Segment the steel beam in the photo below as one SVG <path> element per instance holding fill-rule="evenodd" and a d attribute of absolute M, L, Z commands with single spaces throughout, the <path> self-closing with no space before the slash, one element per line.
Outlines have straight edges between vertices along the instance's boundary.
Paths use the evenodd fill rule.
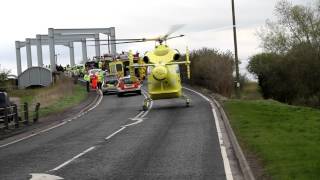
<path fill-rule="evenodd" d="M 21 62 L 21 54 L 20 47 L 21 49 L 20 42 L 21 41 L 15 41 L 16 53 L 16 57 L 17 69 L 17 73 L 18 77 L 20 75 L 22 71 Z"/>
<path fill-rule="evenodd" d="M 70 60 L 70 66 L 73 67 L 75 66 L 74 49 L 74 45 L 73 42 L 69 42 L 69 46 Z"/>
<path fill-rule="evenodd" d="M 57 42 L 57 40 L 61 40 L 66 41 L 66 40 L 73 41 L 81 41 L 83 39 L 89 38 L 93 39 L 97 36 L 94 34 L 56 34 L 55 32 L 54 36 L 54 38 Z M 49 36 L 47 35 L 40 35 L 41 40 L 48 40 L 49 38 Z M 53 30 L 55 31 L 55 29 Z"/>
<path fill-rule="evenodd" d="M 100 47 L 99 34 L 95 34 L 95 39 L 94 37 L 95 43 L 95 53 L 96 57 L 99 57 L 100 55 Z"/>
<path fill-rule="evenodd" d="M 106 34 L 110 34 L 111 32 L 111 28 L 84 28 L 80 29 L 54 29 L 54 32 L 58 34 L 60 33 L 61 34 L 100 34 L 98 33 Z"/>
<path fill-rule="evenodd" d="M 82 39 L 81 41 L 82 47 L 82 56 L 84 64 L 86 61 L 87 63 L 87 52 L 86 39 Z"/>
<path fill-rule="evenodd" d="M 49 43 L 48 41 L 49 45 L 50 59 L 50 68 L 53 73 L 56 70 L 55 65 L 55 50 L 54 35 L 54 30 L 53 28 L 49 28 L 48 31 Z"/>
<path fill-rule="evenodd" d="M 43 62 L 42 47 L 40 35 L 36 35 L 36 39 L 37 53 L 38 62 L 38 66 L 43 67 Z"/>
<path fill-rule="evenodd" d="M 96 38 L 96 35 L 94 34 L 74 34 L 66 35 L 58 34 L 54 34 L 54 38 L 55 44 L 64 45 L 69 47 L 70 59 L 70 65 L 73 67 L 75 65 L 74 52 L 74 47 L 73 42 L 77 42 L 77 41 L 81 42 L 87 38 Z M 49 39 L 48 35 L 40 35 L 41 41 L 42 42 L 46 44 L 48 43 Z M 87 52 L 86 45 L 85 43 L 85 48 L 83 47 L 82 46 L 83 58 L 85 62 L 87 58 Z"/>
<path fill-rule="evenodd" d="M 109 36 L 110 34 L 110 39 L 112 43 L 111 46 L 111 53 L 114 57 L 116 54 L 116 44 L 113 42 L 117 42 L 115 41 L 116 39 L 115 33 L 115 29 L 116 28 L 112 27 L 110 28 L 110 32 Z"/>
<path fill-rule="evenodd" d="M 28 68 L 32 67 L 32 62 L 31 47 L 30 40 L 28 37 L 25 42 L 26 42 L 26 50 L 27 62 L 27 66 Z"/>
<path fill-rule="evenodd" d="M 55 70 L 54 65 L 55 67 L 55 51 L 54 42 L 61 36 L 62 39 L 66 39 L 66 36 L 77 36 L 79 39 L 79 35 L 81 35 L 84 37 L 81 39 L 82 47 L 82 53 L 83 61 L 86 62 L 87 60 L 87 53 L 86 38 L 91 38 L 88 36 L 94 36 L 96 48 L 95 47 L 96 56 L 100 56 L 100 42 L 98 41 L 99 35 L 99 33 L 106 34 L 111 37 L 112 40 L 115 40 L 115 28 L 113 27 L 111 28 L 96 28 L 76 29 L 57 29 L 49 28 L 48 31 L 48 39 L 49 43 L 50 55 L 51 70 L 53 71 Z M 114 45 L 113 43 L 111 52 L 114 56 L 116 54 L 116 50 L 115 43 Z"/>

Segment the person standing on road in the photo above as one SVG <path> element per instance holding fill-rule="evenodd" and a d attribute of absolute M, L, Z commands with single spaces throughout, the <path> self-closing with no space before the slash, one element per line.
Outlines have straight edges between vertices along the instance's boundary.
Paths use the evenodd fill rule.
<path fill-rule="evenodd" d="M 86 82 L 87 92 L 91 91 L 90 90 L 90 77 L 88 73 L 85 73 L 84 78 L 83 78 Z"/>

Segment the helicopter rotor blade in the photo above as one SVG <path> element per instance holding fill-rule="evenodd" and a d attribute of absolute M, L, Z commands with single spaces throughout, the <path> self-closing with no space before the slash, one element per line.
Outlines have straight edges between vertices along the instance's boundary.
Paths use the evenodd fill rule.
<path fill-rule="evenodd" d="M 170 37 L 165 40 L 168 40 L 178 38 L 186 36 L 182 34 L 181 35 Z"/>
<path fill-rule="evenodd" d="M 119 42 L 114 42 L 107 44 L 109 43 L 99 44 L 100 45 L 106 45 L 121 44 L 128 44 L 133 43 L 146 42 L 144 41 L 136 40 L 138 41 L 133 41 Z M 95 45 L 86 45 L 89 46 L 97 46 Z"/>
<path fill-rule="evenodd" d="M 172 34 L 176 32 L 185 26 L 185 24 L 177 24 L 172 26 L 171 26 L 168 32 L 163 36 L 161 37 L 165 40 Z"/>
<path fill-rule="evenodd" d="M 120 41 L 142 41 L 146 39 L 144 38 L 136 38 L 132 39 L 133 38 L 129 39 L 108 39 L 110 40 L 106 39 L 92 40 L 93 39 L 87 40 L 85 41 L 93 41 L 91 42 L 100 41 L 107 41 L 111 42 Z"/>
<path fill-rule="evenodd" d="M 170 37 L 169 36 L 174 33 L 186 25 L 184 24 L 177 24 L 172 26 L 171 26 L 169 30 L 165 35 L 156 37 L 154 38 L 137 38 L 119 39 L 108 39 L 90 40 L 86 40 L 89 41 L 94 41 L 94 42 L 98 41 L 103 42 L 110 42 L 112 43 L 102 44 L 101 45 L 121 44 L 136 43 L 150 41 L 157 41 L 161 42 L 172 39 L 182 37 L 185 35 L 181 35 Z M 94 45 L 88 45 L 91 46 L 96 46 Z"/>

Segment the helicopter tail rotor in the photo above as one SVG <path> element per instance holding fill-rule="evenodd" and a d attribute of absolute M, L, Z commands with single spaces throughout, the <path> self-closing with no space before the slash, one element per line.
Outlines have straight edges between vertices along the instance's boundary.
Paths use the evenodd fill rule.
<path fill-rule="evenodd" d="M 188 47 L 186 47 L 186 60 L 187 74 L 188 79 L 192 78 L 191 77 L 190 68 L 190 55 Z"/>

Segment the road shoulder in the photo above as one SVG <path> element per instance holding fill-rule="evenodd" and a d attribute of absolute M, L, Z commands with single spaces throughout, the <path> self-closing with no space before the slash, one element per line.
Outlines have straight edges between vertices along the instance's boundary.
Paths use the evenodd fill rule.
<path fill-rule="evenodd" d="M 200 87 L 194 86 L 185 86 L 197 91 L 201 93 L 207 97 L 215 104 L 215 108 L 220 126 L 223 141 L 224 145 L 226 148 L 227 156 L 229 160 L 231 170 L 233 178 L 238 180 L 239 179 L 253 180 L 255 179 L 246 159 L 242 151 L 231 127 L 229 123 L 229 121 L 218 99 L 222 98 L 224 97 L 219 97 L 210 91 L 206 89 Z"/>
<path fill-rule="evenodd" d="M 51 127 L 54 127 L 63 122 L 69 119 L 76 117 L 83 112 L 87 111 L 88 110 L 94 106 L 97 102 L 102 94 L 94 92 L 90 92 L 85 100 L 80 103 L 79 105 L 72 107 L 68 108 L 64 110 L 58 114 L 53 114 L 40 118 L 38 122 L 29 126 L 24 126 L 18 129 L 15 129 L 11 131 L 4 132 L 4 133 L 0 135 L 0 146 L 16 140 L 19 139 L 30 136 L 30 135 L 35 134 Z"/>

